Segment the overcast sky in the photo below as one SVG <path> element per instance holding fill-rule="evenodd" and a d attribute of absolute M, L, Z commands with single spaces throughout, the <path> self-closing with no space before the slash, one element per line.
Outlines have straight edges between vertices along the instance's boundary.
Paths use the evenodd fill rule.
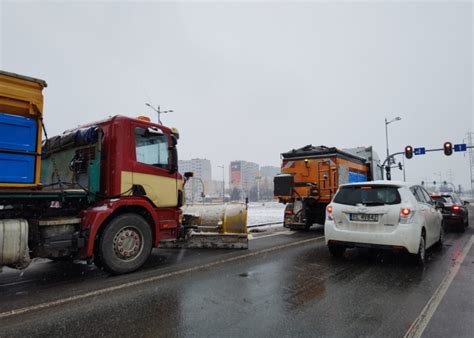
<path fill-rule="evenodd" d="M 436 149 L 448 140 L 459 144 L 469 130 L 474 131 L 472 69 L 473 7 L 471 2 L 278 2 L 193 3 L 127 2 L 38 2 L 0 1 L 0 69 L 41 78 L 50 84 L 45 91 L 45 119 L 51 136 L 73 126 L 116 114 L 132 116 L 147 114 L 155 118 L 144 102 L 150 102 L 175 112 L 162 118 L 165 124 L 180 129 L 180 159 L 199 157 L 212 160 L 214 178 L 221 178 L 217 165 L 239 159 L 254 161 L 262 165 L 280 165 L 280 153 L 308 144 L 347 147 L 374 145 L 381 158 L 385 153 L 384 118 L 402 117 L 402 121 L 389 125 L 390 152 L 401 151 L 406 144 Z M 447 158 L 439 152 L 407 160 L 407 179 L 414 181 L 440 179 L 433 172 L 441 172 L 444 180 L 450 168 L 457 184 L 469 185 L 468 157 L 459 153 Z M 394 179 L 402 177 L 397 169 Z"/>

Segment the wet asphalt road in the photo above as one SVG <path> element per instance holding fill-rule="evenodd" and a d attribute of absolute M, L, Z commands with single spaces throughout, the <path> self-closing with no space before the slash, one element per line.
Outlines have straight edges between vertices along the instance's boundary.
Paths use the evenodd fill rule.
<path fill-rule="evenodd" d="M 430 250 L 428 265 L 423 269 L 413 265 L 408 257 L 389 253 L 374 255 L 365 250 L 350 249 L 343 260 L 333 259 L 325 246 L 321 227 L 316 227 L 309 232 L 267 232 L 256 234 L 249 250 L 239 251 L 213 250 L 155 250 L 147 265 L 140 271 L 126 276 L 111 277 L 93 266 L 46 261 L 39 261 L 23 272 L 6 269 L 0 275 L 0 336 L 199 336 L 231 337 L 302 336 L 325 336 L 352 337 L 356 336 L 403 337 L 430 301 L 474 235 L 474 208 L 470 208 L 471 214 L 471 227 L 464 233 L 448 232 L 446 238 L 446 245 L 442 251 Z M 474 247 L 467 252 L 457 273 L 426 326 L 423 337 L 471 337 L 474 330 Z M 20 309 L 20 313 L 11 312 Z"/>

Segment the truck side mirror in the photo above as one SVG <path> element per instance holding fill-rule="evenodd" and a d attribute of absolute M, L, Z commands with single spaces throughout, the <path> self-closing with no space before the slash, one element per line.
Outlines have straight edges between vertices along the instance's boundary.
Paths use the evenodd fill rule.
<path fill-rule="evenodd" d="M 176 173 L 178 170 L 178 157 L 177 148 L 173 146 L 169 148 L 170 154 L 170 160 L 169 169 L 170 173 Z"/>
<path fill-rule="evenodd" d="M 194 177 L 194 173 L 192 172 L 186 172 L 185 171 L 184 176 L 186 179 L 190 179 L 190 178 Z"/>
<path fill-rule="evenodd" d="M 177 137 L 175 135 L 171 135 L 172 146 L 175 147 L 177 145 L 178 141 Z"/>

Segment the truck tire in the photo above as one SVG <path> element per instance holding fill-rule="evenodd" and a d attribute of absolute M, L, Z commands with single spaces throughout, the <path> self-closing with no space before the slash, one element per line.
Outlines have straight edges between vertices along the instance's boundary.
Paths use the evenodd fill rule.
<path fill-rule="evenodd" d="M 113 274 L 123 274 L 132 272 L 140 268 L 146 261 L 151 253 L 152 245 L 152 231 L 149 225 L 144 218 L 136 214 L 129 213 L 118 216 L 110 221 L 106 226 L 99 239 L 97 254 L 95 258 L 95 262 L 97 266 Z"/>

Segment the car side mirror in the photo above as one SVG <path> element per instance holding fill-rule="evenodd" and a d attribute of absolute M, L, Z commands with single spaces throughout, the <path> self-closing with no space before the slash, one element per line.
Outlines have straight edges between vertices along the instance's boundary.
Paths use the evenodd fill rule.
<path fill-rule="evenodd" d="M 435 201 L 435 207 L 436 209 L 440 209 L 444 208 L 444 203 L 443 203 L 439 201 Z"/>
<path fill-rule="evenodd" d="M 471 203 L 468 201 L 463 201 L 463 204 L 467 206 L 468 205 Z"/>

